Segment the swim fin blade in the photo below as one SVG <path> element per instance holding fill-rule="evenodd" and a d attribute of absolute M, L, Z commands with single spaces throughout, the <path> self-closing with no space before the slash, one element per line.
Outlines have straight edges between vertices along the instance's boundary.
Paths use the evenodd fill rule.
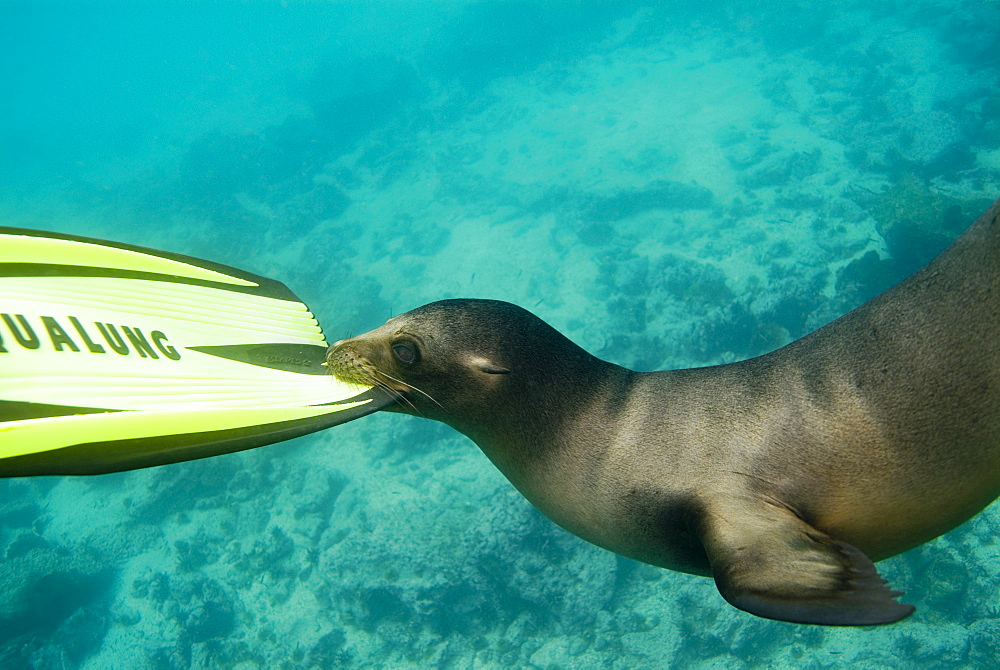
<path fill-rule="evenodd" d="M 327 345 L 317 321 L 302 302 L 281 283 L 234 268 L 185 256 L 96 239 L 0 226 L 0 477 L 105 473 L 195 459 L 247 449 L 304 435 L 375 412 L 394 401 L 381 389 L 340 382 L 323 367 Z"/>

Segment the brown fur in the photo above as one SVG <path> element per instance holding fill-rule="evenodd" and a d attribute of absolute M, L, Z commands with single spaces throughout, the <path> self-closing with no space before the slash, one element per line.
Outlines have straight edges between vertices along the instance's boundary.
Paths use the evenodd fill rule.
<path fill-rule="evenodd" d="M 939 258 L 904 282 L 816 332 L 770 354 L 731 365 L 640 374 L 594 358 L 532 314 L 508 303 L 474 300 L 439 301 L 398 316 L 372 332 L 333 345 L 329 365 L 344 379 L 376 381 L 400 398 L 394 410 L 442 421 L 468 435 L 531 502 L 562 526 L 599 546 L 654 565 L 700 574 L 714 574 L 724 596 L 734 604 L 762 616 L 811 623 L 864 624 L 893 621 L 910 613 L 882 584 L 871 562 L 919 545 L 962 523 L 1000 495 L 1000 200 Z M 399 344 L 416 356 L 404 363 L 392 351 Z"/>

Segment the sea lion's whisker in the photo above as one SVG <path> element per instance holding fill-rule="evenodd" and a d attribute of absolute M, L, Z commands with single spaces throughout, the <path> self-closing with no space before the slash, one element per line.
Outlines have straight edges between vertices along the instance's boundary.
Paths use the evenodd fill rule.
<path fill-rule="evenodd" d="M 439 407 L 443 409 L 445 408 L 435 399 L 429 394 L 415 386 L 385 373 L 381 371 L 377 372 L 390 380 L 398 382 L 407 386 L 415 391 L 419 392 Z"/>
<path fill-rule="evenodd" d="M 373 381 L 375 385 L 383 389 L 396 399 L 399 402 L 403 402 L 417 414 L 424 418 L 426 418 L 412 402 L 402 393 L 394 389 L 383 381 L 373 377 Z"/>

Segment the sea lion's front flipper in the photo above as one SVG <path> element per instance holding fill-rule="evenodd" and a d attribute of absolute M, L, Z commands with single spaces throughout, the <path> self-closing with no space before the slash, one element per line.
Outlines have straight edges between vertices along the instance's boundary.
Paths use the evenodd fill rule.
<path fill-rule="evenodd" d="M 702 521 L 701 535 L 719 591 L 730 604 L 761 617 L 790 622 L 829 625 L 869 625 L 889 623 L 903 619 L 914 611 L 914 607 L 894 600 L 903 593 L 888 588 L 870 559 L 861 551 L 810 526 L 785 507 L 771 501 L 751 499 L 709 507 Z"/>

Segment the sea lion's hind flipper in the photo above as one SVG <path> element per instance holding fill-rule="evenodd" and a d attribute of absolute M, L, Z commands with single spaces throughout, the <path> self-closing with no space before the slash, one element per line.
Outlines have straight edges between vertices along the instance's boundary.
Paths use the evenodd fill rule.
<path fill-rule="evenodd" d="M 805 523 L 785 507 L 766 501 L 739 504 L 708 512 L 702 522 L 701 535 L 719 591 L 730 604 L 758 616 L 787 622 L 828 625 L 871 625 L 895 622 L 911 614 L 915 607 L 895 601 L 902 593 L 888 588 L 870 559 L 857 548 L 833 538 Z"/>

